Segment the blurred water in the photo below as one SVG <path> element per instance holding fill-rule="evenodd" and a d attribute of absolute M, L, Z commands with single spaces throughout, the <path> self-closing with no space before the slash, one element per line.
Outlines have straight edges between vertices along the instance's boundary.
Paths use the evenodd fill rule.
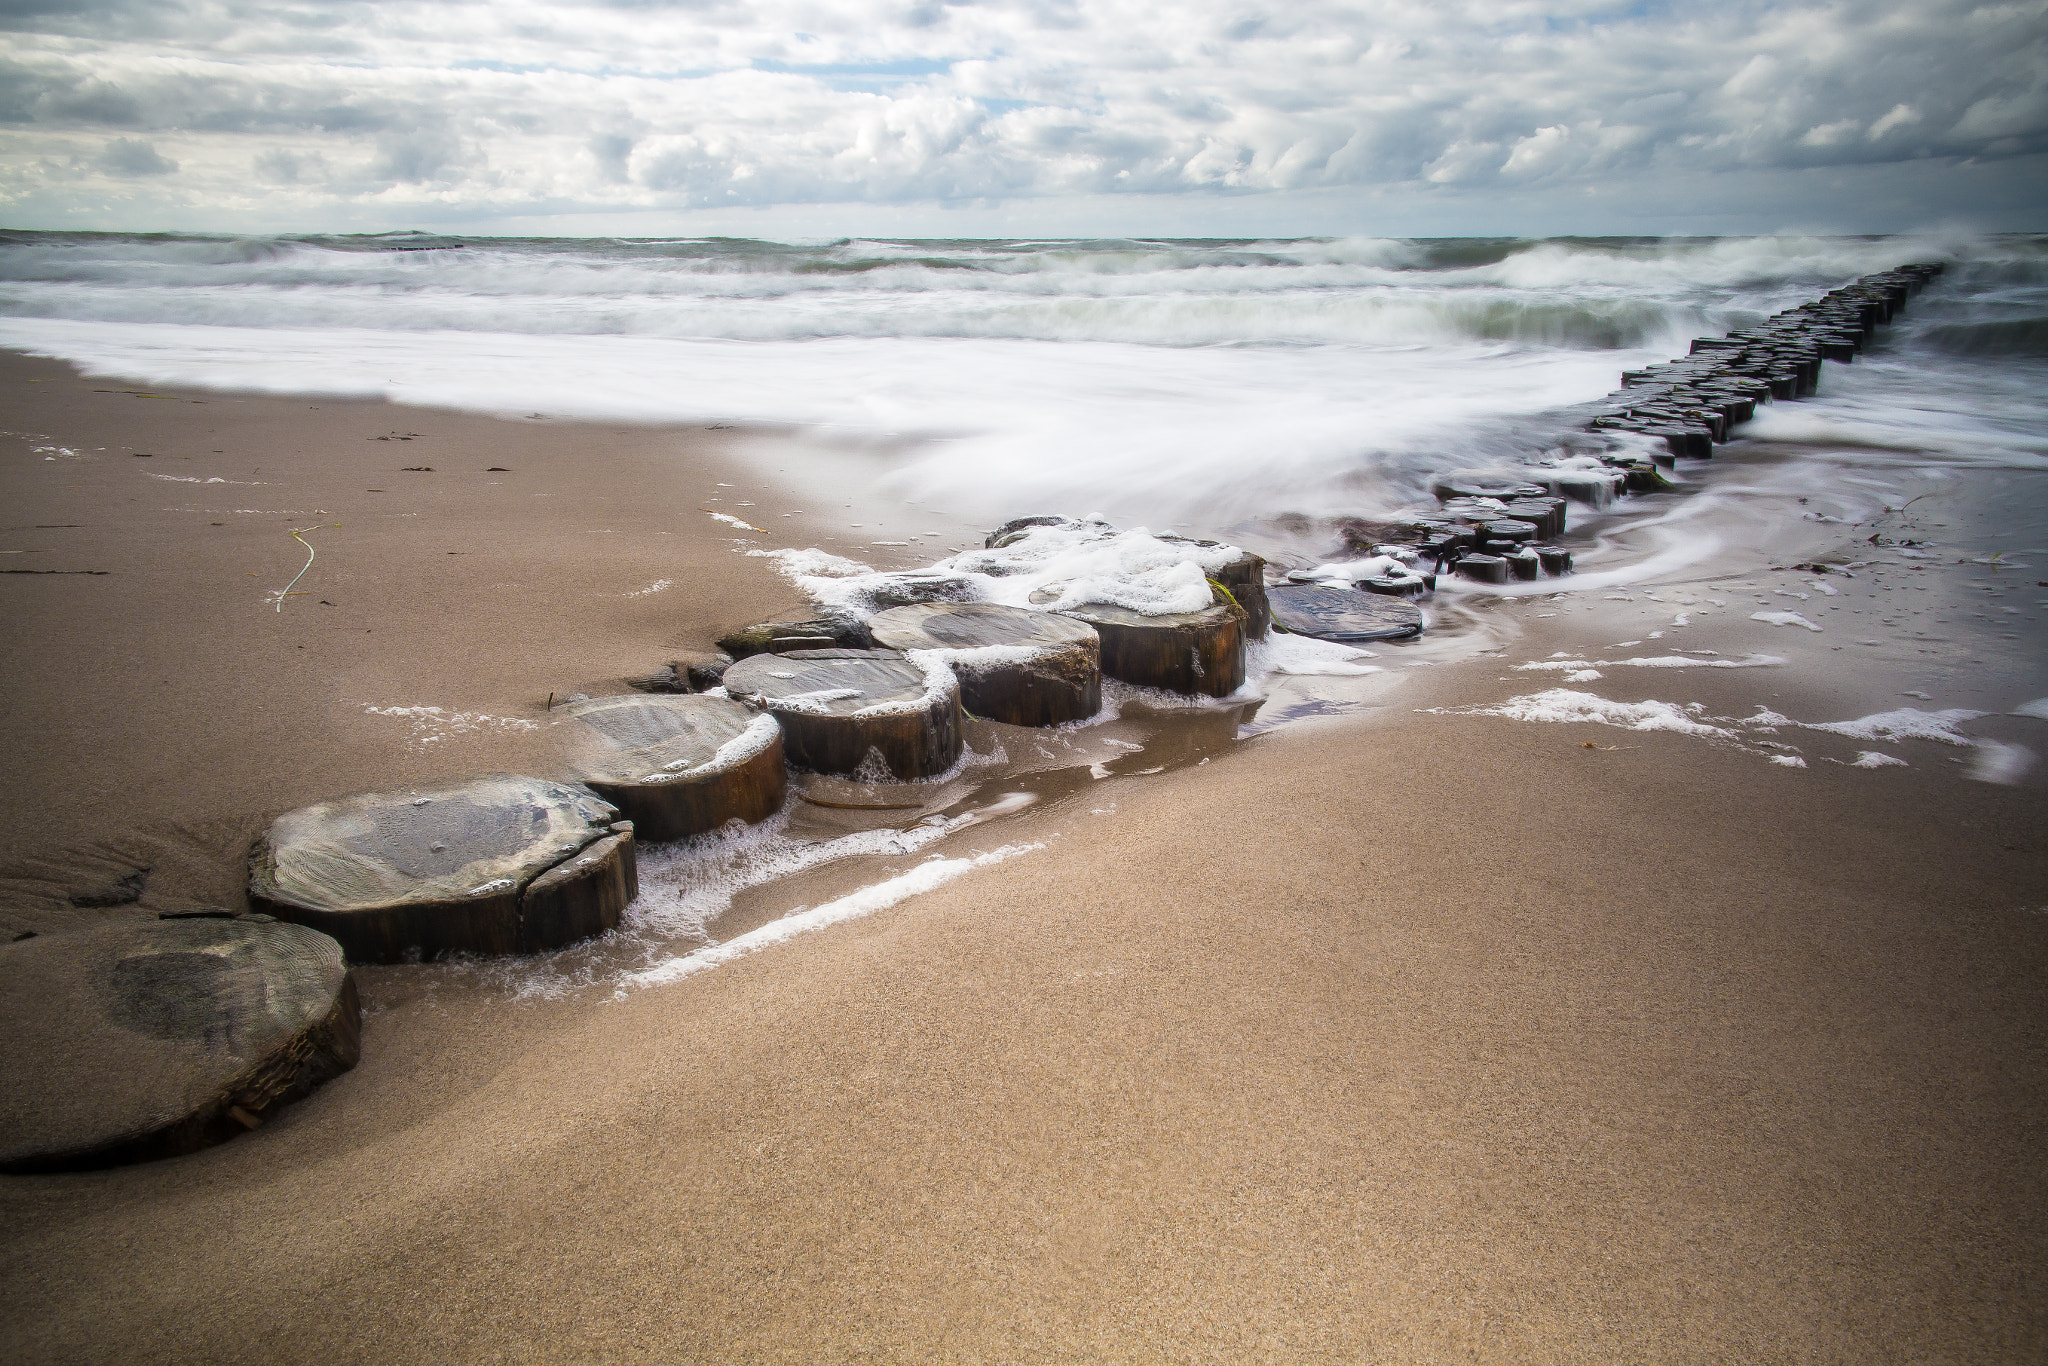
<path fill-rule="evenodd" d="M 1834 423 L 1829 439 L 1898 443 L 1931 459 L 2027 463 L 2041 458 L 2048 340 L 2048 237 L 1183 241 L 452 240 L 415 234 L 277 238 L 13 233 L 0 236 L 0 341 L 133 381 L 277 392 L 349 394 L 490 412 L 629 420 L 782 424 L 822 439 L 892 442 L 896 491 L 965 513 L 1096 512 L 1144 524 L 1241 525 L 1286 514 L 1374 513 L 1413 503 L 1433 470 L 1525 457 L 1556 434 L 1544 415 L 1612 390 L 1622 368 L 1683 353 L 1691 336 L 1742 326 L 1868 272 L 1909 260 L 1945 259 L 1952 267 L 1869 358 L 1900 367 L 1903 383 L 1862 384 L 1867 365 L 1831 366 L 1821 402 L 1772 411 L 1772 422 Z M 1825 407 L 1853 371 L 1855 412 L 1830 416 Z"/>

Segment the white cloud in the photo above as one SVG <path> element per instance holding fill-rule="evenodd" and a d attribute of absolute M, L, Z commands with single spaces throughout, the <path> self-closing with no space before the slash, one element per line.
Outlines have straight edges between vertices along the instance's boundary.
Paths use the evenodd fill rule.
<path fill-rule="evenodd" d="M 262 215 L 312 225 L 366 214 L 491 217 L 823 204 L 983 203 L 1165 194 L 1216 204 L 1239 196 L 1401 192 L 1415 202 L 1478 193 L 1627 195 L 1647 184 L 1933 159 L 1947 163 L 2048 153 L 2048 2 L 1978 5 L 1961 0 L 1734 3 L 1676 11 L 1609 0 L 1508 4 L 1469 0 L 1306 0 L 1266 14 L 1234 4 L 989 0 L 985 3 L 595 0 L 193 0 L 6 11 L 11 40 L 0 60 L 0 203 L 56 216 L 108 199 L 92 182 L 121 183 L 129 211 Z"/>

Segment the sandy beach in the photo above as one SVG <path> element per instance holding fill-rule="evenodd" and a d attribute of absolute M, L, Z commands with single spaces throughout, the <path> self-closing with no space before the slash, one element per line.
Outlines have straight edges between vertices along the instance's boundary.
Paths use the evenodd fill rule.
<path fill-rule="evenodd" d="M 1162 740 L 1174 762 L 1085 782 L 991 778 L 1040 799 L 907 855 L 831 863 L 746 893 L 734 924 L 819 904 L 938 856 L 1009 855 L 889 908 L 657 988 L 520 995 L 486 972 L 365 968 L 362 1063 L 255 1133 L 187 1158 L 101 1172 L 0 1179 L 0 1342 L 14 1361 L 1469 1361 L 2017 1361 L 2048 1354 L 2042 1142 L 2048 1137 L 2048 791 L 2038 770 L 1980 782 L 1989 748 L 1906 741 L 1908 767 L 1852 768 L 1871 742 L 1812 728 L 1907 705 L 2007 711 L 2041 680 L 2040 630 L 1970 609 L 1964 569 L 1891 562 L 1825 593 L 1781 568 L 1851 531 L 1814 525 L 1776 554 L 1738 545 L 1680 585 L 1488 605 L 1489 641 L 1424 668 L 1387 649 L 1359 707 L 1238 739 Z M 10 353 L 0 363 L 7 544 L 3 576 L 7 691 L 0 933 L 56 932 L 87 917 L 235 903 L 248 839 L 281 809 L 347 792 L 549 763 L 548 694 L 605 693 L 733 626 L 805 611 L 802 596 L 747 544 L 856 544 L 913 564 L 975 529 L 776 469 L 774 433 L 491 419 L 369 402 L 144 389 Z M 1654 629 L 1731 660 L 1771 651 L 1771 667 L 1605 668 L 1605 696 L 1686 704 L 1719 735 L 1514 720 L 1505 700 L 1571 684 L 1529 664 L 1661 653 Z M 68 899 L 138 865 L 153 869 L 136 906 L 85 912 Z M 1971 734 L 2041 750 L 2047 721 L 1999 714 Z M 271 603 L 306 558 L 285 528 L 330 523 L 299 595 Z M 1755 621 L 1750 600 L 1809 613 L 1826 632 Z M 1887 634 L 1866 648 L 1846 614 L 1882 611 Z M 1316 685 L 1278 680 L 1269 714 Z M 1907 625 L 1905 602 L 1956 625 Z M 1742 726 L 1762 706 L 1785 727 Z"/>

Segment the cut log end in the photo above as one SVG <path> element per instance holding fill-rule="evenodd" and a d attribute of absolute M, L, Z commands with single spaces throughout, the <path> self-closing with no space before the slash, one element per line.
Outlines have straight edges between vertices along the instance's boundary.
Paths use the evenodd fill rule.
<path fill-rule="evenodd" d="M 824 773 L 852 773 L 866 763 L 872 750 L 898 779 L 926 778 L 945 771 L 958 759 L 962 745 L 961 697 L 958 682 L 944 666 L 928 668 L 895 651 L 829 649 L 756 656 L 736 662 L 724 677 L 729 695 L 769 711 L 782 726 L 784 753 L 791 766 Z"/>
<path fill-rule="evenodd" d="M 1291 633 L 1340 642 L 1402 639 L 1421 633 L 1425 621 L 1420 609 L 1400 596 L 1326 586 L 1288 584 L 1270 589 L 1275 621 Z"/>
<path fill-rule="evenodd" d="M 522 950 L 520 894 L 536 877 L 608 835 L 620 812 L 580 785 L 497 775 L 450 788 L 359 795 L 294 811 L 274 822 L 252 852 L 249 896 L 254 909 L 319 930 L 337 939 L 354 962 L 393 962 L 457 951 L 503 954 Z"/>
<path fill-rule="evenodd" d="M 1198 612 L 1151 616 L 1108 604 L 1086 604 L 1063 612 L 1093 627 L 1101 638 L 1101 672 L 1122 682 L 1190 695 L 1227 696 L 1244 684 L 1247 613 L 1237 605 L 1225 601 Z"/>
<path fill-rule="evenodd" d="M 879 614 L 868 624 L 878 644 L 906 651 L 939 651 L 958 677 L 963 709 L 976 716 L 1007 724 L 1038 727 L 1061 724 L 1094 715 L 1100 708 L 1100 642 L 1096 631 L 1085 623 L 1058 614 L 987 603 L 909 605 Z"/>
<path fill-rule="evenodd" d="M 781 809 L 785 788 L 784 749 L 777 721 L 736 700 L 701 696 L 596 698 L 569 708 L 568 721 L 584 739 L 577 772 L 587 786 L 630 818 L 642 840 L 668 841 L 710 831 L 735 818 L 754 824 Z"/>
<path fill-rule="evenodd" d="M 22 1173 L 104 1167 L 189 1153 L 241 1134 L 355 1064 L 360 1055 L 360 1004 L 339 943 L 304 927 L 251 917 L 130 920 L 23 941 L 0 954 L 0 1026 L 10 1043 L 0 1054 L 0 1083 L 11 1103 L 0 1110 L 0 1170 Z"/>

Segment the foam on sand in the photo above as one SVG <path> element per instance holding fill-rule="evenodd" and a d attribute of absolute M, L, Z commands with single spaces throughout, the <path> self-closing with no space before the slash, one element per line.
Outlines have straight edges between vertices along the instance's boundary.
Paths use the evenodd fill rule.
<path fill-rule="evenodd" d="M 1967 775 L 1974 780 L 2001 785 L 2016 785 L 2035 765 L 2037 757 L 2031 749 L 2021 744 L 1991 740 L 1977 740 L 1977 753 Z"/>
<path fill-rule="evenodd" d="M 829 926 L 873 914 L 952 881 L 969 872 L 1044 846 L 1037 844 L 1007 845 L 968 858 L 948 859 L 936 855 L 910 871 L 813 908 L 799 910 L 727 942 L 673 958 L 624 978 L 620 988 L 662 986 Z"/>
<path fill-rule="evenodd" d="M 1828 723 L 1792 723 L 1811 729 L 1866 740 L 1882 740 L 1929 739 L 1952 745 L 1966 747 L 1984 743 L 1955 730 L 1958 723 L 1983 717 L 1988 713 L 1963 709 L 1948 709 L 1927 713 L 1911 707 L 1871 715 L 1853 720 Z"/>
<path fill-rule="evenodd" d="M 1735 732 L 1694 718 L 1704 710 L 1703 704 L 1680 705 L 1651 699 L 1633 703 L 1613 701 L 1588 693 L 1567 689 L 1552 689 L 1544 692 L 1514 697 L 1494 706 L 1453 709 L 1429 709 L 1439 714 L 1499 716 L 1522 721 L 1568 723 L 1596 723 L 1638 731 L 1666 731 L 1711 738 L 1734 738 Z"/>
<path fill-rule="evenodd" d="M 1383 671 L 1383 666 L 1362 662 L 1375 657 L 1371 652 L 1309 637 L 1275 632 L 1263 640 L 1251 642 L 1247 651 L 1247 687 L 1251 687 L 1251 680 L 1271 674 L 1341 676 L 1360 676 Z"/>
<path fill-rule="evenodd" d="M 1759 611 L 1751 614 L 1750 619 L 1778 626 L 1796 625 L 1814 632 L 1822 632 L 1825 628 L 1794 612 L 1777 612 Z"/>
<path fill-rule="evenodd" d="M 1753 654 L 1740 659 L 1703 659 L 1678 656 L 1639 657 L 1617 660 L 1550 660 L 1527 662 L 1513 666 L 1519 671 L 1556 671 L 1571 674 L 1580 670 L 1620 667 L 1659 668 L 1710 668 L 1725 669 L 1781 666 L 1789 662 L 1782 657 L 1760 654 Z"/>

